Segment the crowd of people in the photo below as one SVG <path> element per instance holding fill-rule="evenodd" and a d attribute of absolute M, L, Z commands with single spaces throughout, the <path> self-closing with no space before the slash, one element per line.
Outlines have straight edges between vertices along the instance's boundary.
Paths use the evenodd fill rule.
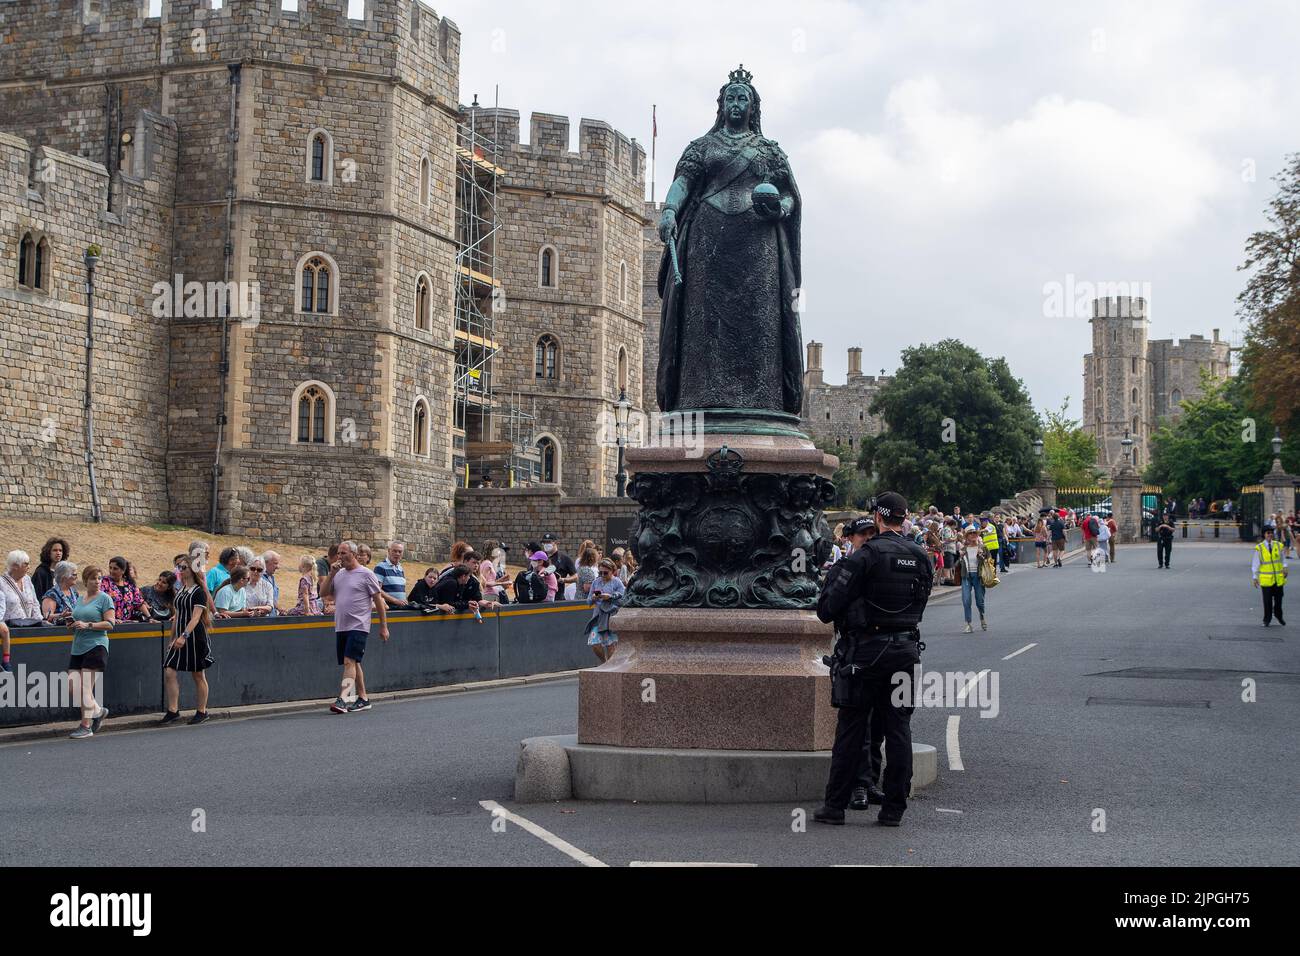
<path fill-rule="evenodd" d="M 963 513 L 959 506 L 947 515 L 932 505 L 922 511 L 909 511 L 899 533 L 924 549 L 930 559 L 934 585 L 961 587 L 966 633 L 973 631 L 973 615 L 977 610 L 982 630 L 987 630 L 986 590 L 996 584 L 997 575 L 1012 573 L 1012 564 L 1020 561 L 1020 548 L 1034 544 L 1035 568 L 1061 567 L 1068 529 L 1082 527 L 1091 569 L 1104 573 L 1106 560 L 1114 561 L 1115 520 L 1066 509 L 1044 509 L 1037 515 L 995 512 Z M 861 546 L 877 532 L 872 518 L 860 517 L 837 526 L 829 567 Z"/>
<path fill-rule="evenodd" d="M 278 573 L 283 559 L 273 550 L 259 554 L 245 546 L 225 547 L 212 562 L 210 544 L 196 539 L 148 584 L 141 586 L 133 562 L 115 555 L 102 567 L 95 563 L 76 564 L 68 540 L 53 536 L 42 546 L 35 568 L 28 551 L 9 551 L 0 584 L 0 670 L 10 672 L 12 635 L 17 628 L 67 626 L 73 637 L 69 669 L 70 684 L 83 711 L 73 738 L 92 737 L 108 713 L 95 700 L 95 689 L 107 666 L 111 630 L 123 623 L 169 622 L 172 634 L 164 656 L 165 725 L 179 720 L 179 673 L 191 673 L 196 692 L 196 710 L 189 724 L 207 721 L 208 686 L 204 673 L 214 662 L 209 628 L 218 620 L 286 615 L 335 615 L 344 680 L 356 694 L 344 695 L 344 713 L 369 708 L 360 662 L 371 619 L 370 601 L 381 618 L 383 638 L 387 640 L 386 609 L 411 608 L 427 613 L 472 613 L 477 617 L 504 604 L 583 599 L 594 608 L 583 632 L 599 660 L 606 660 L 618 638 L 611 626 L 637 565 L 629 549 L 616 548 L 607 558 L 589 538 L 578 546 L 576 560 L 564 553 L 554 533 L 524 545 L 526 566 L 511 578 L 507 562 L 509 547 L 503 542 L 487 541 L 480 551 L 463 541 L 454 543 L 447 566 L 429 567 L 408 591 L 404 541 L 389 541 L 384 558 L 371 568 L 374 555 L 369 545 L 345 541 L 330 547 L 322 558 L 303 555 L 297 563 L 297 583 L 282 602 Z"/>

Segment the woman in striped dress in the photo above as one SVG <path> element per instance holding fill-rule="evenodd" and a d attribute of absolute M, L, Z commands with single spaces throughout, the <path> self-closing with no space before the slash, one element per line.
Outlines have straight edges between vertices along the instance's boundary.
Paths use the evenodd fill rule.
<path fill-rule="evenodd" d="M 196 725 L 207 720 L 208 683 L 204 671 L 213 664 L 208 630 L 211 604 L 202 574 L 194 571 L 193 558 L 184 558 L 179 562 L 173 623 L 173 638 L 163 662 L 167 711 L 161 720 L 164 725 L 179 720 L 179 671 L 192 672 L 196 693 L 196 712 L 189 722 Z"/>

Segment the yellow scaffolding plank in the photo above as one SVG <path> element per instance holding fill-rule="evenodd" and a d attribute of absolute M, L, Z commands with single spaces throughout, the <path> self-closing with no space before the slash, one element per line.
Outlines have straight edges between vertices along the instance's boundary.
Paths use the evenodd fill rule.
<path fill-rule="evenodd" d="M 495 350 L 500 350 L 500 344 L 493 341 L 458 328 L 455 331 L 455 337 L 460 340 Z"/>
<path fill-rule="evenodd" d="M 473 153 L 468 149 L 462 146 L 457 145 L 455 148 L 458 155 L 464 160 L 472 163 L 484 171 L 489 172 L 495 175 L 502 176 L 506 175 L 506 170 Z"/>
<path fill-rule="evenodd" d="M 459 267 L 461 273 L 469 277 L 475 281 L 483 284 L 497 287 L 501 287 L 501 282 L 484 274 L 471 269 L 469 266 L 463 265 Z"/>

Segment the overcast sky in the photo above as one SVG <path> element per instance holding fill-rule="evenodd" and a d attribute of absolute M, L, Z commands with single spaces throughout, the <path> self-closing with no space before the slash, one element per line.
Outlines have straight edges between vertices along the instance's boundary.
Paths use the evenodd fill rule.
<path fill-rule="evenodd" d="M 1300 6 L 1285 2 L 1051 3 L 877 2 L 672 0 L 631 4 L 577 0 L 449 0 L 437 9 L 462 30 L 462 100 L 490 105 L 499 84 L 501 105 L 520 110 L 525 131 L 531 110 L 571 116 L 598 118 L 649 146 L 651 105 L 659 105 L 658 198 L 662 198 L 683 145 L 708 130 L 726 74 L 743 60 L 762 98 L 764 131 L 788 152 L 803 196 L 804 338 L 823 342 L 827 381 L 843 382 L 848 346 L 862 346 L 864 371 L 895 370 L 902 347 L 952 336 L 1009 362 L 1041 410 L 1070 398 L 1073 417 L 1081 412 L 1082 357 L 1090 345 L 1087 315 L 1053 308 L 1044 285 L 1127 282 L 1150 291 L 1152 339 L 1235 331 L 1243 240 L 1263 223 L 1262 212 L 1287 152 L 1300 150 Z"/>

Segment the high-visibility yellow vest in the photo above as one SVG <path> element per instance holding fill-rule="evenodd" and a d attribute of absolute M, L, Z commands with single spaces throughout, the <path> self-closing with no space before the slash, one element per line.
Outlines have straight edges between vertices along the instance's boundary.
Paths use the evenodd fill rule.
<path fill-rule="evenodd" d="M 1266 587 L 1274 586 L 1285 582 L 1282 559 L 1282 544 L 1276 540 L 1271 543 L 1262 540 L 1255 548 L 1260 557 L 1259 576 L 1258 580 L 1261 587 Z"/>
<path fill-rule="evenodd" d="M 990 523 L 983 532 L 983 542 L 986 550 L 993 551 L 999 549 L 996 527 Z"/>

